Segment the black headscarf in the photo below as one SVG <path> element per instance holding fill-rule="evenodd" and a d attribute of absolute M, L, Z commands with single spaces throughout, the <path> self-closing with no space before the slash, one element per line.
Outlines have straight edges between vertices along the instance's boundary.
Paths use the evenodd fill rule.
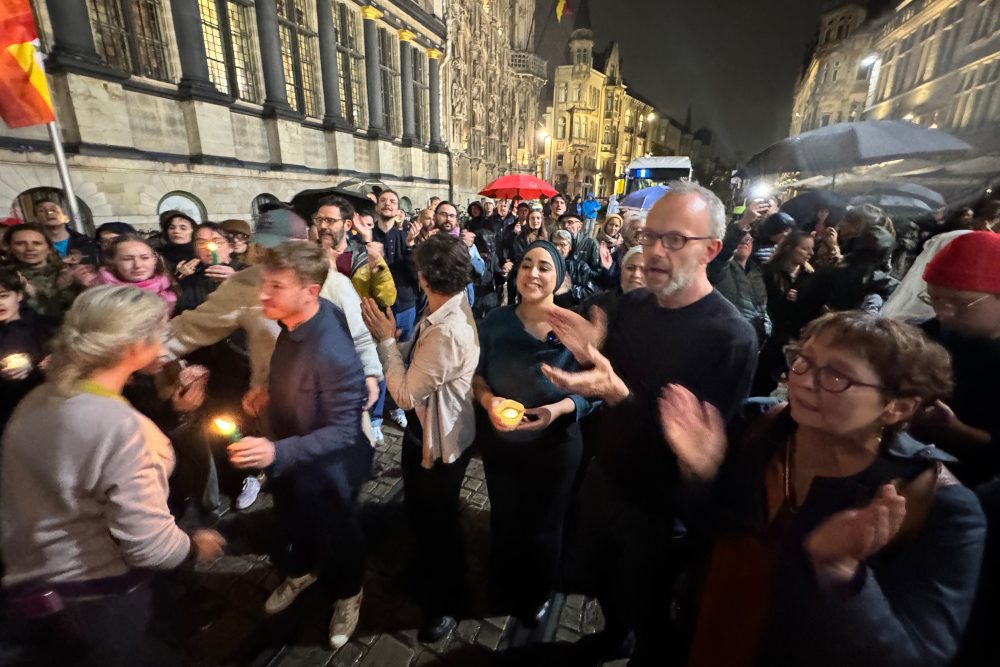
<path fill-rule="evenodd" d="M 565 278 L 566 270 L 564 259 L 557 249 L 551 242 L 544 240 L 536 240 L 527 246 L 525 250 L 525 254 L 535 248 L 541 248 L 545 250 L 550 254 L 554 266 L 556 270 L 556 280 L 554 292 L 558 290 L 562 285 Z"/>

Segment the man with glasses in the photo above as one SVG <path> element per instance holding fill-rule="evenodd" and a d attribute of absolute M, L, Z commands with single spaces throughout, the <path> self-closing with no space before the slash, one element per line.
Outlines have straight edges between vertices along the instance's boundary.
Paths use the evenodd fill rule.
<path fill-rule="evenodd" d="M 996 401 L 1000 384 L 1000 235 L 989 232 L 971 232 L 954 239 L 929 262 L 923 275 L 928 287 L 920 298 L 934 309 L 935 317 L 920 325 L 927 335 L 947 349 L 952 358 L 956 388 L 947 404 L 938 401 L 912 427 L 923 441 L 933 442 L 958 458 L 961 465 L 956 471 L 964 483 L 971 487 L 1000 473 L 1000 454 L 995 446 L 1000 440 L 1000 410 Z"/>
<path fill-rule="evenodd" d="M 593 323 L 559 308 L 549 317 L 556 335 L 588 370 L 572 373 L 541 367 L 549 379 L 570 392 L 604 399 L 606 405 L 596 419 L 596 456 L 587 472 L 578 498 L 579 522 L 570 544 L 567 577 L 570 588 L 598 595 L 606 621 L 605 632 L 582 641 L 581 655 L 608 660 L 628 655 L 633 646 L 635 664 L 670 664 L 678 645 L 672 641 L 669 603 L 675 579 L 686 565 L 685 531 L 674 500 L 683 481 L 677 462 L 666 443 L 657 418 L 657 401 L 664 386 L 679 384 L 717 408 L 726 420 L 732 416 L 748 392 L 756 361 L 757 335 L 735 308 L 709 283 L 706 266 L 720 251 L 726 223 L 723 203 L 710 191 L 693 183 L 679 182 L 650 210 L 644 230 L 636 233 L 645 257 L 647 287 L 624 294 L 605 324 L 595 311 Z"/>

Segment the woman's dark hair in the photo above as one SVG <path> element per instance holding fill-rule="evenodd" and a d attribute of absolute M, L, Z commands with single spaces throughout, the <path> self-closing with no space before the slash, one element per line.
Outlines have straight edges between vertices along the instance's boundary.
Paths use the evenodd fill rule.
<path fill-rule="evenodd" d="M 190 223 L 193 231 L 198 228 L 198 223 L 188 215 L 178 210 L 170 210 L 162 213 L 159 217 L 161 231 L 166 234 L 169 227 L 169 223 L 175 218 L 179 217 L 184 219 Z"/>
<path fill-rule="evenodd" d="M 805 238 L 812 238 L 811 233 L 796 229 L 792 229 L 778 244 L 773 255 L 767 262 L 784 268 L 785 263 L 789 261 L 791 254 Z"/>
<path fill-rule="evenodd" d="M 0 289 L 18 293 L 23 293 L 25 288 L 21 278 L 17 273 L 4 269 L 0 269 Z"/>
<path fill-rule="evenodd" d="M 472 213 L 474 207 L 479 209 L 479 215 L 483 215 L 485 212 L 483 204 L 479 201 L 473 201 L 468 205 L 467 210 L 467 214 L 471 217 L 477 217 L 477 215 Z"/>
<path fill-rule="evenodd" d="M 446 295 L 452 295 L 464 291 L 470 280 L 472 269 L 469 249 L 461 239 L 447 234 L 437 233 L 416 246 L 413 251 L 415 266 L 433 292 Z"/>
<path fill-rule="evenodd" d="M 842 311 L 823 315 L 810 323 L 804 328 L 796 345 L 821 337 L 837 348 L 847 350 L 863 359 L 872 366 L 878 376 L 885 395 L 891 398 L 920 398 L 925 404 L 949 396 L 953 387 L 952 367 L 949 354 L 942 346 L 926 337 L 920 329 L 897 320 L 861 311 Z"/>

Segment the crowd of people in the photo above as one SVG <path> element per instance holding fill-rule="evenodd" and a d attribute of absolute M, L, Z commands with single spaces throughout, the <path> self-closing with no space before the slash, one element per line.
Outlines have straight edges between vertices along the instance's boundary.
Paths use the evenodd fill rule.
<path fill-rule="evenodd" d="M 256 229 L 244 220 L 199 223 L 181 211 L 165 212 L 152 236 L 120 221 L 102 224 L 92 239 L 74 230 L 58 201 L 36 201 L 31 223 L 9 218 L 0 229 L 0 555 L 5 612 L 0 655 L 14 664 L 180 664 L 184 659 L 167 623 L 157 622 L 162 574 L 221 557 L 228 541 L 217 529 L 223 512 L 246 510 L 265 487 L 274 499 L 273 562 L 285 577 L 263 604 L 266 615 L 280 614 L 316 583 L 334 603 L 328 636 L 333 649 L 351 640 L 363 605 L 366 546 L 357 502 L 388 418 L 402 430 L 401 466 L 408 523 L 414 535 L 421 641 L 438 642 L 468 611 L 469 594 L 459 497 L 470 458 L 482 457 L 490 503 L 490 609 L 534 630 L 545 626 L 556 592 L 589 594 L 600 602 L 605 628 L 542 664 L 593 664 L 626 657 L 635 665 L 989 665 L 1000 659 L 990 628 L 998 605 L 996 522 L 1000 515 L 1000 421 L 994 403 L 1000 355 L 1000 201 L 985 201 L 934 223 L 903 244 L 890 217 L 872 205 L 793 216 L 774 198 L 757 198 L 733 216 L 711 190 L 677 181 L 649 211 L 601 212 L 596 198 L 476 201 L 464 208 L 436 197 L 408 220 L 394 190 L 377 190 L 365 204 L 335 195 L 319 198 L 308 216 L 277 205 Z"/>

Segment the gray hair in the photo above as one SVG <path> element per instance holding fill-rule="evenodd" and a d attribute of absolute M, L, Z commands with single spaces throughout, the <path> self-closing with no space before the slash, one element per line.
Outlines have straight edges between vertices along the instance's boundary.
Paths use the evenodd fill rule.
<path fill-rule="evenodd" d="M 714 238 L 723 239 L 726 231 L 726 219 L 725 206 L 715 193 L 699 184 L 689 181 L 674 181 L 667 183 L 669 190 L 665 196 L 695 195 L 703 201 L 708 209 L 709 223 L 708 234 Z"/>
<path fill-rule="evenodd" d="M 53 342 L 48 376 L 62 395 L 71 395 L 77 392 L 77 383 L 96 371 L 114 366 L 120 361 L 126 348 L 137 343 L 154 341 L 162 334 L 168 315 L 166 303 L 156 294 L 131 286 L 102 286 L 87 289 L 75 300 Z"/>

